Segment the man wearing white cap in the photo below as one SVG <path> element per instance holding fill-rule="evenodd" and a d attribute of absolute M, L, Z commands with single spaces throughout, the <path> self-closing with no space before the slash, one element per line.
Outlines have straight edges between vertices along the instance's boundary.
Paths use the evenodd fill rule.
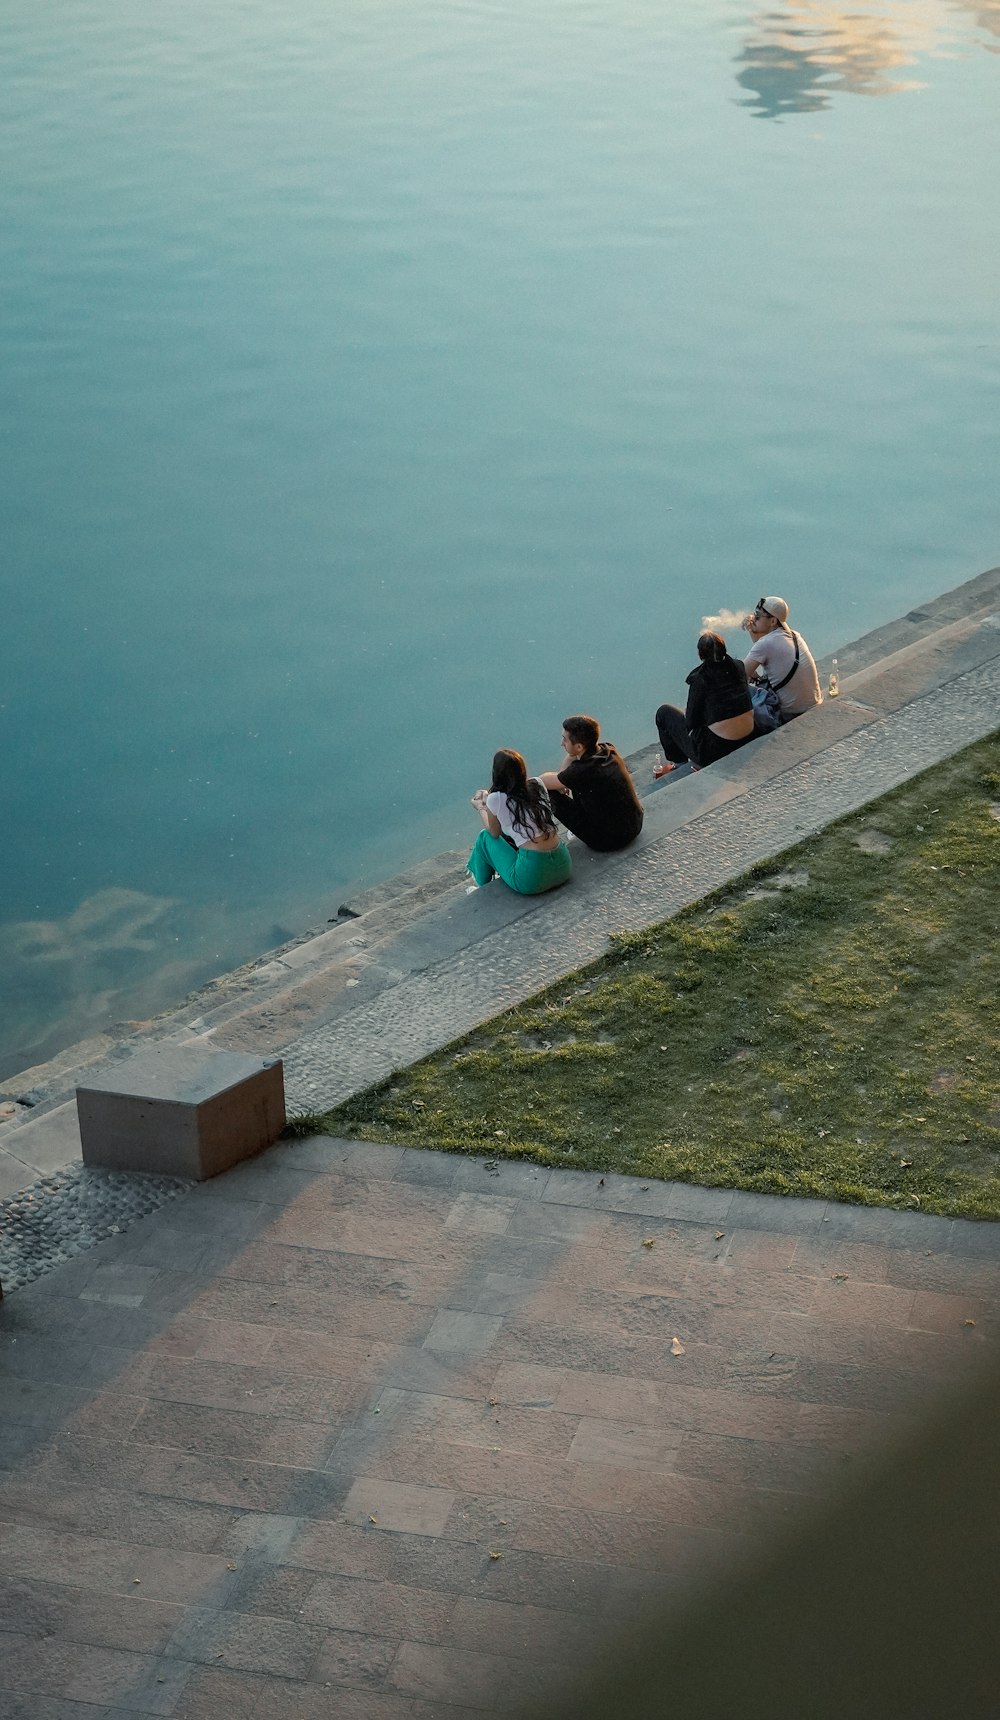
<path fill-rule="evenodd" d="M 753 612 L 744 618 L 742 625 L 754 641 L 744 661 L 749 682 L 764 675 L 776 692 L 781 706 L 782 721 L 786 722 L 821 703 L 822 697 L 815 661 L 802 636 L 787 626 L 788 604 L 777 595 L 760 598 Z"/>

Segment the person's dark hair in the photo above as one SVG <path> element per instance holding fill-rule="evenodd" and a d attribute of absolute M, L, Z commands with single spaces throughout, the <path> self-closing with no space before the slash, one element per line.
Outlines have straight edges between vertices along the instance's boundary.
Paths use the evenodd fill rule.
<path fill-rule="evenodd" d="M 491 791 L 505 794 L 512 810 L 512 826 L 527 834 L 534 827 L 540 834 L 547 835 L 555 831 L 556 825 L 547 794 L 539 783 L 528 778 L 525 759 L 514 749 L 500 749 L 494 754 Z"/>
<path fill-rule="evenodd" d="M 725 640 L 722 635 L 714 632 L 704 632 L 698 637 L 697 648 L 699 657 L 702 662 L 721 664 L 727 656 L 727 648 Z"/>
<path fill-rule="evenodd" d="M 597 720 L 587 715 L 574 715 L 563 720 L 562 728 L 573 744 L 582 744 L 588 753 L 597 747 L 600 736 L 600 726 Z"/>

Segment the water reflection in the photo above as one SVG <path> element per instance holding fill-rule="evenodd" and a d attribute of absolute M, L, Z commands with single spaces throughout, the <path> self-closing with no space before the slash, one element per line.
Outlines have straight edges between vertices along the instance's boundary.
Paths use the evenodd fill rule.
<path fill-rule="evenodd" d="M 981 30 L 999 41 L 977 43 L 991 53 L 1000 52 L 1000 0 L 982 0 L 971 6 L 956 0 L 884 0 L 876 7 L 843 9 L 824 0 L 786 0 L 781 9 L 758 14 L 742 52 L 737 57 L 737 82 L 751 94 L 743 102 L 756 117 L 779 118 L 788 113 L 818 111 L 829 106 L 835 93 L 883 96 L 923 87 L 924 79 L 905 75 L 922 60 L 958 57 Z"/>
<path fill-rule="evenodd" d="M 192 984 L 196 965 L 191 958 L 171 955 L 188 927 L 179 903 L 134 889 L 109 887 L 96 892 L 59 919 L 0 923 L 0 966 L 9 984 L 10 1010 L 5 1013 L 0 1079 L 84 1036 L 128 1013 L 139 992 L 152 1010 L 183 997 Z M 156 997 L 149 1003 L 151 958 L 165 977 L 156 981 Z"/>
<path fill-rule="evenodd" d="M 970 13 L 979 28 L 998 38 L 997 43 L 981 43 L 980 45 L 988 52 L 1000 55 L 1000 0 L 982 0 L 982 4 L 970 6 L 961 4 L 959 0 L 952 0 L 955 9 Z"/>

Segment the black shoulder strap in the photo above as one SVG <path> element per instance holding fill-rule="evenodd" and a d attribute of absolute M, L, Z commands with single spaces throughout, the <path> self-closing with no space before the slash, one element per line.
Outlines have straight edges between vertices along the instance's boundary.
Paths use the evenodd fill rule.
<path fill-rule="evenodd" d="M 795 643 L 795 652 L 793 664 L 788 672 L 780 681 L 771 683 L 772 689 L 779 692 L 790 680 L 798 668 L 800 660 L 800 648 L 798 635 L 793 630 L 789 630 Z"/>

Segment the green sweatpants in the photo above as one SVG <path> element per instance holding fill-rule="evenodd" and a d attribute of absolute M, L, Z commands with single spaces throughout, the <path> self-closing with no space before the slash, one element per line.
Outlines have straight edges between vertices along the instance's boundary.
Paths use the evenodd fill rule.
<path fill-rule="evenodd" d="M 467 864 L 467 869 L 478 886 L 485 885 L 496 875 L 515 892 L 526 895 L 533 895 L 553 889 L 568 881 L 571 871 L 571 858 L 566 844 L 562 841 L 556 848 L 546 851 L 514 847 L 501 836 L 493 836 L 485 827 L 479 834 Z"/>

